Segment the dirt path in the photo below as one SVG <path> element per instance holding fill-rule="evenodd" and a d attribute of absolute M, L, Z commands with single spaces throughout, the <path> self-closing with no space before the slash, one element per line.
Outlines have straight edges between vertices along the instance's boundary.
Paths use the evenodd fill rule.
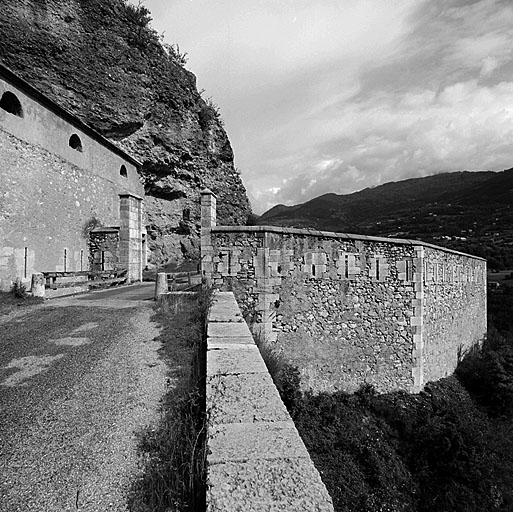
<path fill-rule="evenodd" d="M 143 285 L 112 291 L 95 293 L 75 298 L 59 299 L 29 310 L 0 325 L 0 511 L 125 511 L 129 486 L 141 470 L 138 458 L 136 433 L 158 420 L 158 404 L 166 389 L 167 367 L 159 357 L 158 327 L 152 321 L 152 286 Z"/>

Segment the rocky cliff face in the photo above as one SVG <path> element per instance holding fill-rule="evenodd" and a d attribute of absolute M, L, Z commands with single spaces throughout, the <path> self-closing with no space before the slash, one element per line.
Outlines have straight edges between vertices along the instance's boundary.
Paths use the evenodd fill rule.
<path fill-rule="evenodd" d="M 180 54 L 162 45 L 158 35 L 149 25 L 150 15 L 144 7 L 133 7 L 120 0 L 18 0 L 14 2 L 3 2 L 0 11 L 0 60 L 42 92 L 127 151 L 142 162 L 141 178 L 145 186 L 148 233 L 153 262 L 160 263 L 184 258 L 192 259 L 198 256 L 199 214 L 199 191 L 207 186 L 218 195 L 218 218 L 220 224 L 244 224 L 251 208 L 242 181 L 233 164 L 233 151 L 215 107 L 204 100 L 198 92 L 194 75 L 183 68 Z"/>

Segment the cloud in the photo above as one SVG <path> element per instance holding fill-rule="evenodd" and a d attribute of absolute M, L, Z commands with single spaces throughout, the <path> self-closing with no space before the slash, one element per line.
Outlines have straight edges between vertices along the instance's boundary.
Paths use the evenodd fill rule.
<path fill-rule="evenodd" d="M 326 192 L 346 193 L 388 181 L 459 169 L 500 169 L 513 165 L 513 4 L 508 0 L 330 0 L 216 0 L 176 0 L 170 5 L 163 0 L 146 0 L 160 31 L 166 29 L 168 43 L 178 43 L 190 56 L 189 66 L 220 108 L 236 158 L 255 210 L 259 213 L 279 202 L 297 203 Z"/>
<path fill-rule="evenodd" d="M 414 176 L 421 176 L 458 169 L 499 169 L 510 167 L 513 161 L 513 83 L 504 82 L 488 87 L 480 86 L 476 80 L 451 84 L 438 93 L 429 90 L 413 91 L 400 98 L 392 95 L 345 106 L 340 117 L 318 120 L 319 141 L 316 152 L 304 161 L 298 175 L 282 182 L 279 191 L 273 190 L 272 201 L 288 203 L 301 202 L 327 192 L 347 193 L 365 187 Z M 350 126 L 340 126 L 340 118 L 353 120 Z"/>

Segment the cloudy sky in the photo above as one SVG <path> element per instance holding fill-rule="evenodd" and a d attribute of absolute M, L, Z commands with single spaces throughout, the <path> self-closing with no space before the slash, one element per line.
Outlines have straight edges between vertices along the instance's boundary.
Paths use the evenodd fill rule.
<path fill-rule="evenodd" d="M 296 204 L 327 192 L 347 193 L 390 181 L 454 170 L 500 170 L 513 167 L 513 1 L 503 0 L 146 0 L 144 4 L 152 11 L 153 27 L 164 34 L 167 43 L 177 43 L 190 57 L 186 67 L 196 74 L 199 87 L 219 105 L 235 154 L 236 165 L 240 170 L 255 212 L 260 213 L 277 203 Z"/>

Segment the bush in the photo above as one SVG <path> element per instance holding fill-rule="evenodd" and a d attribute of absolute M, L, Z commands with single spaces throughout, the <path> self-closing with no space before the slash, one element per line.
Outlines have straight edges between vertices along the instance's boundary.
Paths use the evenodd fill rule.
<path fill-rule="evenodd" d="M 15 298 L 20 299 L 26 299 L 28 296 L 27 290 L 25 285 L 20 281 L 22 280 L 17 279 L 13 284 L 11 288 L 11 293 Z"/>
<path fill-rule="evenodd" d="M 502 335 L 491 326 L 486 340 L 482 347 L 476 346 L 466 353 L 457 368 L 456 374 L 462 383 L 475 397 L 480 403 L 486 407 L 493 416 L 513 417 L 513 342 Z"/>

